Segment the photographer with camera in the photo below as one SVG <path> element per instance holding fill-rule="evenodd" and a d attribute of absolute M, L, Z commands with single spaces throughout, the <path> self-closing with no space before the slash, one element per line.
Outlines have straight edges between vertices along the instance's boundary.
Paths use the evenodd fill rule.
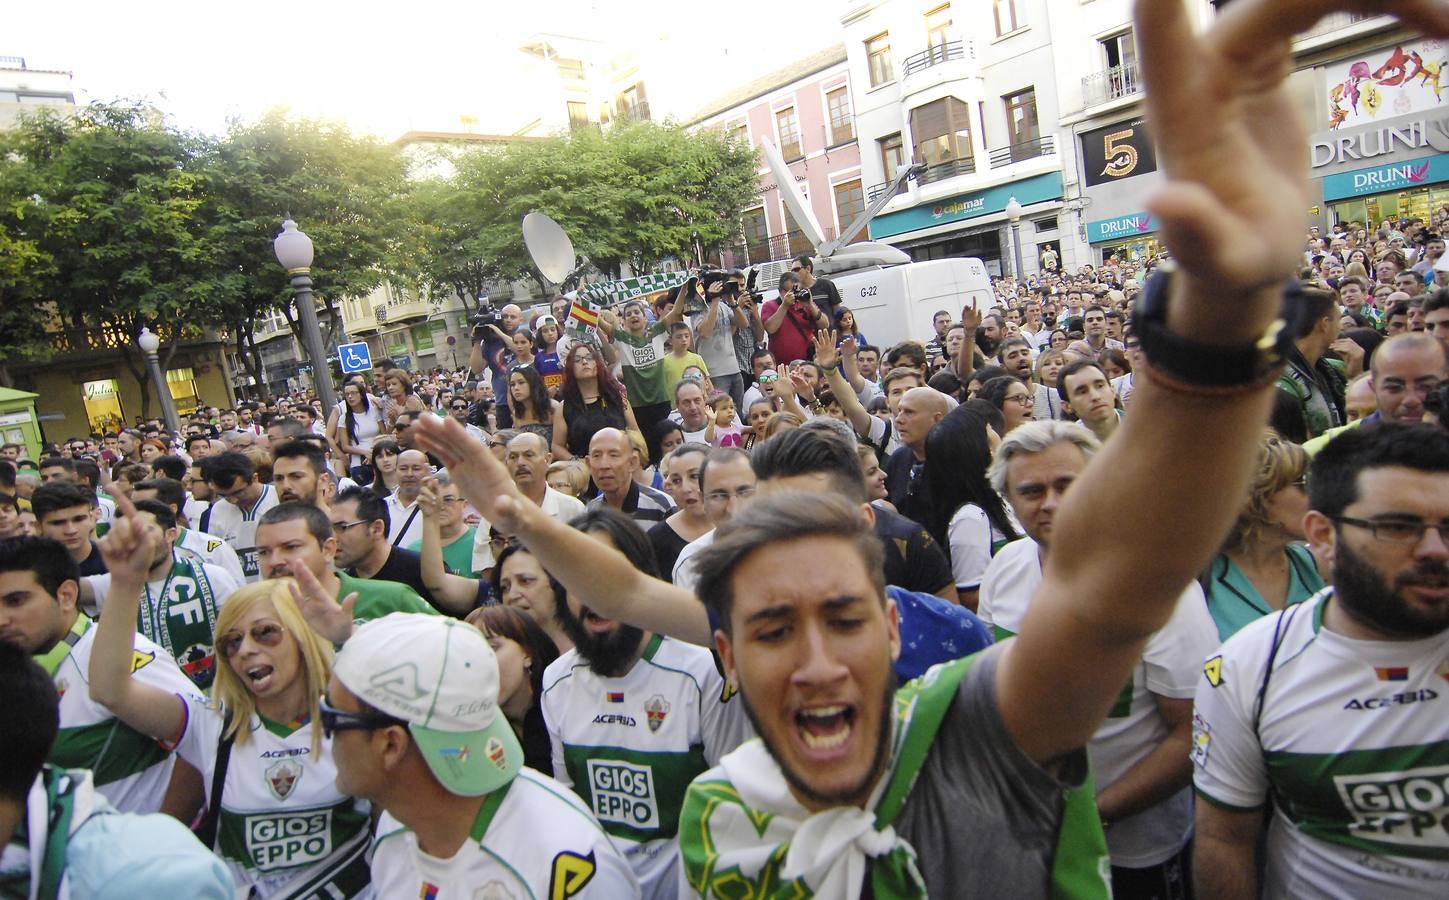
<path fill-rule="evenodd" d="M 771 352 L 777 364 L 782 365 L 809 357 L 816 331 L 830 327 L 830 320 L 815 303 L 809 290 L 794 272 L 785 272 L 779 278 L 779 297 L 766 303 L 761 313 Z"/>
<path fill-rule="evenodd" d="M 700 278 L 705 287 L 708 304 L 704 312 L 693 317 L 692 322 L 697 338 L 697 351 L 704 360 L 711 379 L 717 388 L 729 394 L 738 406 L 743 402 L 744 380 L 736 354 L 734 336 L 737 330 L 749 327 L 749 320 L 745 311 L 746 299 L 742 295 L 740 285 L 723 271 L 709 271 L 701 274 Z"/>
<path fill-rule="evenodd" d="M 471 376 L 481 378 L 485 368 L 490 369 L 495 398 L 506 395 L 508 369 L 507 354 L 512 348 L 512 336 L 518 329 L 522 321 L 522 309 L 514 304 L 508 304 L 496 310 L 490 302 L 484 301 L 471 321 L 473 346 L 468 363 Z M 511 426 L 511 418 L 506 404 L 499 404 L 496 408 L 499 428 Z"/>
<path fill-rule="evenodd" d="M 800 278 L 802 286 L 809 290 L 817 306 L 833 319 L 842 302 L 838 288 L 827 278 L 815 276 L 813 270 L 813 258 L 808 254 L 802 254 L 792 261 L 791 271 Z"/>

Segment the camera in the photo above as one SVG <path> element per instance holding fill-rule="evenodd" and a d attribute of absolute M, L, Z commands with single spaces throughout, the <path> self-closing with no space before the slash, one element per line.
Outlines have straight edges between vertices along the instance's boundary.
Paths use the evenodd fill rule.
<path fill-rule="evenodd" d="M 470 320 L 470 327 L 474 344 L 482 339 L 488 327 L 500 327 L 501 321 L 497 308 L 489 301 L 485 300 L 479 307 L 477 311 Z"/>
<path fill-rule="evenodd" d="M 792 297 L 795 302 L 803 302 L 808 301 L 811 297 L 811 291 L 807 288 L 800 287 L 792 290 Z"/>

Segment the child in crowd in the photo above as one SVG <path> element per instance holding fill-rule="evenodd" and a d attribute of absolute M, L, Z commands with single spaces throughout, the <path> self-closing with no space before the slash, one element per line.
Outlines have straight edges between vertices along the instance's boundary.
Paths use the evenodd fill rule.
<path fill-rule="evenodd" d="M 668 342 L 669 352 L 662 361 L 666 384 L 672 388 L 683 378 L 687 368 L 697 368 L 704 375 L 708 376 L 708 368 L 702 357 L 692 351 L 692 343 L 693 333 L 690 325 L 684 322 L 676 322 L 670 328 Z"/>
<path fill-rule="evenodd" d="M 705 428 L 705 440 L 713 447 L 744 447 L 744 429 L 736 416 L 736 410 L 732 397 L 726 392 L 717 392 L 708 400 L 711 413 Z"/>

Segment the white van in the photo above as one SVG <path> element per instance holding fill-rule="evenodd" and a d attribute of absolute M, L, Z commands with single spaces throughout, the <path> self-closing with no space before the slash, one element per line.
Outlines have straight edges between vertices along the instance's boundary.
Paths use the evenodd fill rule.
<path fill-rule="evenodd" d="M 884 350 L 903 340 L 927 341 L 934 337 L 933 316 L 937 311 L 946 310 L 955 321 L 968 304 L 984 312 L 995 303 L 990 278 L 982 261 L 976 258 L 948 258 L 915 262 L 904 265 L 858 269 L 828 276 L 838 289 L 842 303 L 854 313 L 858 329 L 872 344 Z"/>

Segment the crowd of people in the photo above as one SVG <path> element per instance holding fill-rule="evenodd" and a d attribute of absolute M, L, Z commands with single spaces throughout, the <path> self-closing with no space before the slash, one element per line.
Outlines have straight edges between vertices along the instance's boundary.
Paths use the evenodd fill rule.
<path fill-rule="evenodd" d="M 48 445 L 37 460 L 8 443 L 0 455 L 0 897 L 385 897 L 1430 897 L 1449 885 L 1449 719 L 1437 714 L 1449 665 L 1449 210 L 1303 232 L 1293 212 L 1307 207 L 1301 136 L 1280 121 L 1288 36 L 1323 10 L 1305 1 L 1240 0 L 1198 36 L 1179 3 L 1141 4 L 1136 23 L 1166 186 L 1154 202 L 1167 252 L 1063 272 L 1053 252 L 1037 276 L 996 279 L 994 306 L 941 310 L 928 335 L 877 346 L 807 254 L 761 292 L 740 272 L 718 271 L 601 312 L 590 336 L 566 330 L 571 300 L 532 311 L 509 305 L 480 326 L 467 368 L 408 372 L 388 362 L 346 381 L 332 410 L 308 392 L 194 411 L 177 434 L 156 420 Z M 1415 28 L 1449 33 L 1441 3 L 1390 3 Z M 1252 50 L 1268 83 L 1246 84 L 1236 61 Z"/>

